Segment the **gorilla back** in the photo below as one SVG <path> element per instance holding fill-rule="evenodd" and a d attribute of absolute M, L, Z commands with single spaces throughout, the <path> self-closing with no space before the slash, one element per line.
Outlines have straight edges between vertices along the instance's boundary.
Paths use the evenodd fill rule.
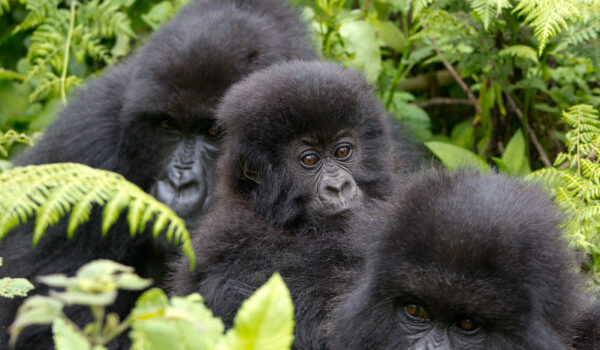
<path fill-rule="evenodd" d="M 569 329 L 582 303 L 580 286 L 574 273 L 574 259 L 569 253 L 558 226 L 561 217 L 544 192 L 517 180 L 498 175 L 479 175 L 463 171 L 451 174 L 441 171 L 414 174 L 407 182 L 405 191 L 380 227 L 356 227 L 358 234 L 367 231 L 376 232 L 375 242 L 368 252 L 366 268 L 362 276 L 333 309 L 329 327 L 329 337 L 332 350 L 393 349 L 420 350 L 569 350 Z"/>
<path fill-rule="evenodd" d="M 194 232 L 193 242 L 200 261 L 197 270 L 190 273 L 186 260 L 180 262 L 173 277 L 172 292 L 178 295 L 199 292 L 209 307 L 230 326 L 241 302 L 278 270 L 291 292 L 296 312 L 295 349 L 325 349 L 322 327 L 327 301 L 333 297 L 335 271 L 354 265 L 357 259 L 345 233 L 348 219 L 390 195 L 392 147 L 385 114 L 363 78 L 358 74 L 332 64 L 312 62 L 290 62 L 265 69 L 250 76 L 230 89 L 219 108 L 219 122 L 225 129 L 224 152 L 218 163 L 220 178 L 217 186 L 218 204 L 199 224 L 200 229 Z"/>
<path fill-rule="evenodd" d="M 214 180 L 214 164 L 220 141 L 220 131 L 214 124 L 214 114 L 217 103 L 229 86 L 249 73 L 277 62 L 293 59 L 311 59 L 315 57 L 305 31 L 296 14 L 283 0 L 200 0 L 189 5 L 174 19 L 162 27 L 136 55 L 92 82 L 71 101 L 35 147 L 16 161 L 16 166 L 60 162 L 77 162 L 117 172 L 167 204 L 183 217 L 203 211 L 209 203 Z M 64 221 L 49 229 L 36 248 L 31 248 L 31 226 L 24 226 L 0 241 L 0 254 L 4 259 L 3 273 L 9 276 L 33 278 L 38 275 L 57 273 L 73 274 L 78 267 L 91 260 L 105 258 L 133 266 L 143 276 L 161 279 L 166 246 L 157 244 L 146 234 L 134 239 L 129 238 L 127 226 L 120 221 L 106 237 L 100 235 L 100 210 L 96 208 L 89 223 L 77 231 L 73 240 L 67 240 Z M 5 344 L 5 329 L 11 322 L 20 301 L 1 299 L 0 304 L 0 343 Z M 25 349 L 47 348 L 49 339 L 21 340 L 17 347 Z M 122 313 L 132 306 L 133 294 L 130 301 L 121 303 L 118 311 Z M 21 337 L 27 338 L 27 331 Z"/>

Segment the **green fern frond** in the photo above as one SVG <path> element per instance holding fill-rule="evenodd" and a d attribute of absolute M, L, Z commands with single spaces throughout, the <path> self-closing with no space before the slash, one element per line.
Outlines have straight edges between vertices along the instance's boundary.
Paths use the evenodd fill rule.
<path fill-rule="evenodd" d="M 437 0 L 414 0 L 413 3 L 413 14 L 416 18 L 417 17 L 419 13 L 430 5 Z"/>
<path fill-rule="evenodd" d="M 496 17 L 500 15 L 503 9 L 512 7 L 512 6 L 509 0 L 469 0 L 472 8 L 480 17 L 483 21 L 484 27 L 487 30 L 490 22 Z"/>
<path fill-rule="evenodd" d="M 561 39 L 556 47 L 552 52 L 559 52 L 563 51 L 568 48 L 584 44 L 590 41 L 598 38 L 598 34 L 600 31 L 600 16 L 596 15 L 575 27 L 570 28 Z M 598 11 L 600 12 L 600 8 Z"/>
<path fill-rule="evenodd" d="M 20 0 L 21 3 L 25 5 L 26 9 L 29 11 L 26 17 L 13 31 L 13 33 L 17 33 L 23 31 L 31 29 L 44 22 L 46 18 L 51 16 L 55 14 L 58 9 L 57 8 L 59 4 L 62 0 Z"/>
<path fill-rule="evenodd" d="M 538 53 L 541 55 L 545 48 L 549 40 L 561 31 L 568 28 L 568 22 L 581 18 L 581 13 L 579 9 L 579 4 L 577 0 L 520 0 L 514 10 L 518 14 L 526 17 L 524 21 L 534 28 L 534 33 L 539 43 Z"/>
<path fill-rule="evenodd" d="M 528 46 L 524 45 L 514 45 L 512 46 L 506 47 L 498 52 L 499 55 L 502 56 L 516 57 L 531 61 L 537 64 L 538 62 L 537 52 L 532 48 Z"/>
<path fill-rule="evenodd" d="M 31 217 L 36 216 L 33 243 L 37 243 L 48 227 L 57 223 L 70 212 L 67 235 L 71 237 L 79 225 L 88 221 L 93 205 L 105 206 L 102 221 L 102 233 L 106 234 L 125 208 L 130 208 L 127 218 L 132 235 L 143 232 L 150 220 L 154 220 L 152 231 L 154 236 L 164 232 L 168 240 L 182 245 L 183 252 L 188 256 L 193 267 L 195 260 L 189 234 L 183 221 L 171 209 L 123 178 L 121 175 L 106 171 L 91 168 L 85 165 L 70 163 L 53 164 L 16 168 L 0 174 L 0 213 L 0 239 L 16 226 L 27 221 Z"/>

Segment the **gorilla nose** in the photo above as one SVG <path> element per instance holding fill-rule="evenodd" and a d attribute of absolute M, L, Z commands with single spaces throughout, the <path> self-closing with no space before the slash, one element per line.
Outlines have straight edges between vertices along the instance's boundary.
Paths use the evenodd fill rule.
<path fill-rule="evenodd" d="M 333 203 L 344 202 L 353 199 L 356 194 L 356 186 L 352 178 L 346 174 L 338 174 L 335 176 L 326 176 L 322 181 L 319 196 L 322 201 L 333 204 Z"/>
<path fill-rule="evenodd" d="M 343 196 L 346 193 L 351 189 L 352 185 L 348 178 L 343 180 L 344 181 L 340 181 L 330 182 L 325 185 L 325 190 L 328 195 L 335 197 Z"/>

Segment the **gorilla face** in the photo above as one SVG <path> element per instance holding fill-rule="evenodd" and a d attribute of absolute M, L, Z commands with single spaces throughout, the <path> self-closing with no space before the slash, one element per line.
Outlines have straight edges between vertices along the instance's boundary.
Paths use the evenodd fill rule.
<path fill-rule="evenodd" d="M 157 105 L 147 108 L 149 104 L 134 102 L 134 106 L 143 108 L 129 108 L 127 115 L 134 117 L 126 121 L 125 132 L 120 148 L 124 163 L 129 159 L 136 159 L 143 169 L 138 168 L 137 172 L 142 175 L 140 182 L 141 187 L 173 209 L 177 214 L 185 218 L 191 214 L 204 210 L 210 203 L 209 197 L 214 183 L 214 165 L 219 146 L 221 130 L 214 125 L 212 113 L 207 107 L 212 105 L 211 99 L 198 95 L 196 103 L 192 97 L 187 101 L 176 103 L 169 106 Z M 167 99 L 172 96 L 165 95 Z"/>
<path fill-rule="evenodd" d="M 320 140 L 310 135 L 303 136 L 293 141 L 289 146 L 288 166 L 297 179 L 297 183 L 309 183 L 314 190 L 313 195 L 307 201 L 307 213 L 311 216 L 326 218 L 340 215 L 352 210 L 360 201 L 362 193 L 352 175 L 355 171 L 356 164 L 360 162 L 360 147 L 356 134 L 349 130 L 343 130 L 329 140 Z"/>
<path fill-rule="evenodd" d="M 332 312 L 329 327 L 331 346 L 334 350 L 383 349 L 434 350 L 568 349 L 569 328 L 581 305 L 579 284 L 574 275 L 574 261 L 568 252 L 559 229 L 560 216 L 546 195 L 532 186 L 498 175 L 479 175 L 463 171 L 451 174 L 439 170 L 414 174 L 402 186 L 401 193 L 380 222 L 351 225 L 359 236 L 375 232 L 374 243 L 368 251 L 366 266 L 361 276 L 348 293 L 342 296 Z"/>

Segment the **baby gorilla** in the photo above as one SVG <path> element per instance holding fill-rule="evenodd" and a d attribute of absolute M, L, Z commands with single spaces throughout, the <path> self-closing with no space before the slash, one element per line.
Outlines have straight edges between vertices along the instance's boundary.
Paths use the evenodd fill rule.
<path fill-rule="evenodd" d="M 551 350 L 569 349 L 569 326 L 580 310 L 581 300 L 572 257 L 568 254 L 559 229 L 560 215 L 545 194 L 536 188 L 500 175 L 479 175 L 467 172 L 447 173 L 440 171 L 430 171 L 410 178 L 396 206 L 377 230 L 375 242 L 368 251 L 365 272 L 351 291 L 339 299 L 332 313 L 328 331 L 331 348 L 335 350 L 373 349 L 436 350 L 508 349 Z M 362 227 L 357 232 L 374 229 Z"/>
<path fill-rule="evenodd" d="M 390 173 L 391 145 L 385 114 L 364 80 L 359 74 L 329 63 L 307 62 L 292 62 L 269 68 L 254 74 L 232 88 L 226 95 L 217 114 L 219 124 L 226 130 L 223 142 L 224 153 L 218 161 L 217 205 L 199 225 L 193 241 L 200 263 L 196 271 L 190 273 L 187 261 L 181 261 L 173 278 L 172 292 L 178 295 L 200 292 L 209 307 L 230 326 L 242 301 L 261 285 L 276 271 L 280 272 L 291 292 L 296 311 L 296 326 L 295 349 L 325 349 L 322 324 L 326 314 L 325 306 L 334 295 L 331 280 L 335 271 L 356 264 L 356 256 L 346 248 L 349 244 L 344 230 L 348 219 L 371 203 L 385 198 L 391 192 Z"/>

